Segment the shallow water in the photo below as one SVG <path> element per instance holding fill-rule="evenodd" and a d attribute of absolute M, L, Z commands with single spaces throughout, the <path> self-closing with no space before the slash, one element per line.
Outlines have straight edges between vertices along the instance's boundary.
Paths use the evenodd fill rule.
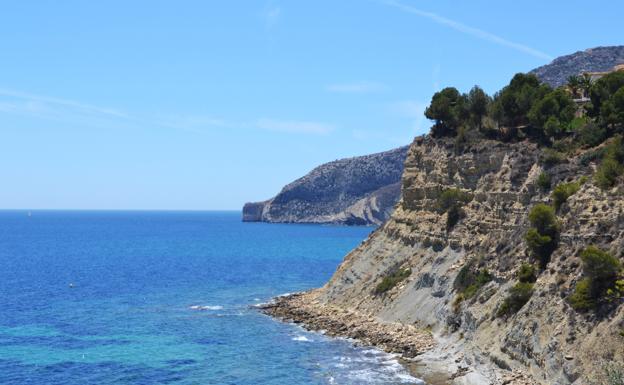
<path fill-rule="evenodd" d="M 297 326 L 281 323 L 259 313 L 252 305 L 267 301 L 275 295 L 320 286 L 329 278 L 345 254 L 367 236 L 372 228 L 304 225 L 275 225 L 240 222 L 240 212 L 82 212 L 34 211 L 30 217 L 22 211 L 0 211 L 0 384 L 415 384 L 419 382 L 408 374 L 393 356 L 371 349 L 356 347 L 349 341 L 307 332 Z"/>

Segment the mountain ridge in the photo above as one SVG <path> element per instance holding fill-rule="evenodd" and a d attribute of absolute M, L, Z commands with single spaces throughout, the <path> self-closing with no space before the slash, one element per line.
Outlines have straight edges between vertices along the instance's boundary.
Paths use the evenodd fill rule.
<path fill-rule="evenodd" d="M 624 63 L 624 45 L 619 46 L 601 46 L 588 49 L 559 57 L 555 59 L 550 63 L 529 71 L 534 74 L 542 81 L 555 88 L 565 85 L 569 77 L 578 75 L 584 72 L 602 72 L 611 70 L 615 66 Z"/>

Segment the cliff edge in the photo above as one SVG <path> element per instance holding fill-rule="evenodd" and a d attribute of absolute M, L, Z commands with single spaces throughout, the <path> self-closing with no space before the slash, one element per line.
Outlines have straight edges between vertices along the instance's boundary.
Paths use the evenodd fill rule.
<path fill-rule="evenodd" d="M 513 287 L 522 264 L 531 261 L 524 236 L 529 226 L 528 215 L 531 207 L 550 198 L 537 186 L 537 180 L 545 166 L 540 162 L 543 150 L 528 141 L 513 143 L 485 140 L 456 154 L 452 139 L 417 138 L 409 150 L 402 182 L 403 196 L 391 219 L 348 255 L 329 282 L 312 296 L 317 302 L 375 317 L 384 322 L 397 322 L 430 330 L 442 341 L 449 341 L 446 352 L 476 368 L 481 363 L 492 363 L 504 372 L 514 369 L 526 371 L 540 384 L 587 384 L 592 375 L 597 374 L 603 362 L 622 362 L 624 358 L 624 339 L 620 332 L 624 326 L 624 306 L 620 306 L 603 315 L 585 314 L 573 310 L 567 299 L 582 275 L 580 252 L 588 245 L 596 245 L 620 256 L 624 250 L 624 202 L 616 191 L 603 191 L 587 182 L 559 209 L 561 232 L 559 245 L 545 270 L 537 276 L 531 298 L 516 314 L 501 318 L 496 315 Z M 458 188 L 474 197 L 464 208 L 464 216 L 450 231 L 445 224 L 447 215 L 436 210 L 441 194 L 450 188 Z M 593 172 L 595 163 L 586 164 L 587 157 L 580 153 L 569 161 L 549 168 L 553 184 L 576 180 Z M 491 278 L 468 299 L 457 287 L 458 276 L 472 265 L 488 273 Z M 376 289 L 385 278 L 393 275 L 398 269 L 409 269 L 409 277 L 382 293 L 376 293 Z"/>

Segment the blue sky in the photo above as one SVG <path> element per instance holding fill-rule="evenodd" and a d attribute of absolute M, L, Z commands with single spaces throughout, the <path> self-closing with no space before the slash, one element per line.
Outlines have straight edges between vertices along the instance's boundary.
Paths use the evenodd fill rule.
<path fill-rule="evenodd" d="M 421 114 L 434 91 L 451 84 L 463 91 L 478 83 L 490 93 L 505 85 L 513 74 L 548 63 L 552 58 L 594 46 L 622 44 L 621 21 L 624 5 L 614 2 L 556 1 L 308 1 L 110 1 L 102 2 L 72 1 L 3 1 L 0 16 L 0 102 L 0 207 L 26 209 L 239 209 L 245 201 L 268 199 L 287 183 L 326 161 L 385 150 L 409 143 L 414 136 L 427 131 L 429 124 Z"/>

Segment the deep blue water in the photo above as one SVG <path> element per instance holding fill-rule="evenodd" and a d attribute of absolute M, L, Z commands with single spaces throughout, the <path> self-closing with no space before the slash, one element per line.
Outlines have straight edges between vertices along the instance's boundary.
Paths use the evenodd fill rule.
<path fill-rule="evenodd" d="M 0 384 L 384 384 L 415 383 L 392 356 L 370 349 L 355 347 L 350 341 L 331 339 L 317 333 L 309 333 L 296 326 L 278 322 L 258 312 L 252 306 L 279 294 L 320 286 L 329 278 L 345 254 L 367 236 L 372 228 L 304 225 L 276 225 L 240 222 L 240 212 L 84 212 L 34 211 L 30 217 L 23 211 L 0 211 Z"/>

